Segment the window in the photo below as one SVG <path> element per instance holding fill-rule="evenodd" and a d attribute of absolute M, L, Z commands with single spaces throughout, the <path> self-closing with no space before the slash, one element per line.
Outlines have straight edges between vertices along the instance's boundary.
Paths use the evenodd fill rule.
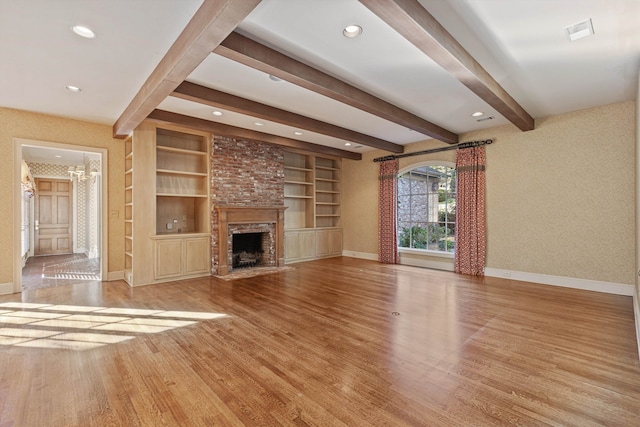
<path fill-rule="evenodd" d="M 453 253 L 455 249 L 456 186 L 456 172 L 454 166 L 440 163 L 436 165 L 421 165 L 399 174 L 398 185 L 398 247 L 403 248 L 409 248 L 449 253 Z"/>

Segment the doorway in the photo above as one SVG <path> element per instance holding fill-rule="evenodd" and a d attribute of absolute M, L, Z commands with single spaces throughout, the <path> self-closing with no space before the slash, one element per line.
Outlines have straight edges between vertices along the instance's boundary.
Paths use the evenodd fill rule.
<path fill-rule="evenodd" d="M 16 240 L 21 244 L 15 245 L 17 274 L 14 273 L 14 291 L 18 292 L 53 286 L 99 282 L 106 278 L 107 259 L 106 236 L 106 178 L 106 160 L 107 150 L 71 145 L 37 141 L 14 139 L 16 153 L 15 160 L 22 175 L 19 180 L 16 198 L 20 232 Z M 23 184 L 25 167 L 28 175 L 26 181 L 34 183 L 33 192 L 25 191 Z"/>

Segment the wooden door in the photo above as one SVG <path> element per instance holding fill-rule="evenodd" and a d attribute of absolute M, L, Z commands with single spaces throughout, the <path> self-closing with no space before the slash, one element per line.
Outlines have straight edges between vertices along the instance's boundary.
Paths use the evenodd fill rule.
<path fill-rule="evenodd" d="M 44 255 L 65 254 L 73 252 L 71 228 L 72 224 L 72 182 L 68 180 L 63 180 L 36 178 L 35 220 L 34 225 L 35 230 L 34 239 L 34 255 Z"/>

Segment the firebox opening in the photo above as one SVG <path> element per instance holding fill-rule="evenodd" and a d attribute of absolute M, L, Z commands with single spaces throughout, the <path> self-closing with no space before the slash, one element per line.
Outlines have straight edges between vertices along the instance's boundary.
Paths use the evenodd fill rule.
<path fill-rule="evenodd" d="M 242 268 L 258 266 L 262 264 L 263 246 L 262 238 L 264 233 L 243 233 L 239 234 L 233 234 L 232 239 L 232 268 Z"/>

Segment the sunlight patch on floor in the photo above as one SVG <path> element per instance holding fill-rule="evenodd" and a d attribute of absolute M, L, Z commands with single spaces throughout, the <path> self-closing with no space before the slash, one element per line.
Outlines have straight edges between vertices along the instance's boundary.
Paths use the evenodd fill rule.
<path fill-rule="evenodd" d="M 196 324 L 200 321 L 219 319 L 228 316 L 222 313 L 154 310 L 148 309 L 41 304 L 14 302 L 0 303 L 0 346 L 31 347 L 80 351 L 93 349 L 107 345 L 120 343 L 133 339 L 138 335 L 159 333 Z"/>

